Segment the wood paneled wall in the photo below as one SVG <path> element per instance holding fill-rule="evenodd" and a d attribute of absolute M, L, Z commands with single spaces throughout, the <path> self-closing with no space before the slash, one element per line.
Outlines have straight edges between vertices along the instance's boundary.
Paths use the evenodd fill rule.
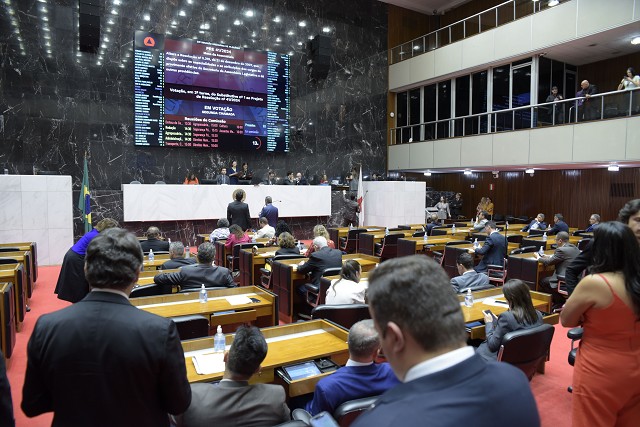
<path fill-rule="evenodd" d="M 443 27 L 489 9 L 502 3 L 506 0 L 474 0 L 457 7 L 449 11 L 442 15 L 441 24 Z"/>
<path fill-rule="evenodd" d="M 640 51 L 635 53 L 622 56 L 579 66 L 577 74 L 578 80 L 578 84 L 585 79 L 597 86 L 598 90 L 602 93 L 616 90 L 620 82 L 625 75 L 628 67 L 634 68 L 636 73 L 640 73 Z M 577 87 L 575 91 L 580 90 Z"/>
<path fill-rule="evenodd" d="M 389 4 L 388 7 L 388 45 L 389 49 L 428 33 L 437 29 L 437 17 L 430 16 Z"/>
<path fill-rule="evenodd" d="M 570 227 L 582 228 L 588 226 L 589 215 L 599 213 L 604 221 L 616 219 L 619 210 L 628 200 L 640 198 L 640 168 L 621 168 L 619 172 L 610 172 L 606 169 L 560 170 L 536 171 L 533 177 L 523 172 L 500 172 L 499 177 L 494 179 L 490 172 L 473 174 L 468 176 L 458 173 L 433 174 L 430 178 L 415 174 L 409 174 L 435 190 L 461 192 L 464 201 L 463 212 L 466 216 L 474 216 L 476 207 L 482 196 L 490 196 L 495 204 L 495 213 L 502 214 L 535 216 L 539 212 L 543 212 L 548 219 L 552 219 L 554 213 L 562 213 Z M 612 184 L 633 184 L 634 190 L 629 196 L 613 197 L 610 192 Z M 488 189 L 493 183 L 493 190 Z"/>

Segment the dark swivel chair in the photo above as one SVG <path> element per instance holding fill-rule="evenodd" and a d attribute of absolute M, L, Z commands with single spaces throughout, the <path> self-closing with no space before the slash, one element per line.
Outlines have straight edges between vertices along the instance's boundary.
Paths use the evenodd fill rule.
<path fill-rule="evenodd" d="M 181 341 L 183 340 L 207 337 L 209 334 L 210 327 L 208 318 L 202 315 L 188 315 L 184 316 L 178 316 L 169 318 L 176 324 L 179 336 Z"/>
<path fill-rule="evenodd" d="M 555 328 L 547 323 L 533 328 L 515 331 L 507 333 L 504 337 L 498 353 L 497 360 L 509 363 L 517 367 L 523 371 L 530 381 L 534 375 L 539 365 L 545 361 L 549 354 L 550 345 L 554 334 Z"/>
<path fill-rule="evenodd" d="M 266 289 L 272 289 L 272 274 L 271 270 L 264 268 L 260 268 L 261 276 L 259 285 Z M 281 255 L 277 255 L 272 258 L 267 259 L 266 262 L 267 264 L 272 265 L 274 261 L 290 259 L 304 258 L 304 255 L 286 254 Z"/>
<path fill-rule="evenodd" d="M 348 427 L 364 412 L 372 407 L 380 396 L 373 396 L 371 397 L 357 399 L 345 402 L 335 409 L 333 416 L 341 427 Z"/>
<path fill-rule="evenodd" d="M 319 305 L 314 308 L 311 313 L 311 319 L 325 319 L 333 322 L 349 330 L 358 321 L 371 318 L 367 304 L 337 304 L 335 305 Z"/>
<path fill-rule="evenodd" d="M 305 300 L 311 307 L 315 307 L 319 305 L 324 304 L 326 296 L 327 291 L 330 286 L 330 280 L 326 279 L 327 276 L 331 276 L 340 275 L 341 267 L 337 267 L 333 268 L 328 268 L 323 271 L 319 286 L 314 284 L 310 283 L 305 284 L 306 292 Z"/>

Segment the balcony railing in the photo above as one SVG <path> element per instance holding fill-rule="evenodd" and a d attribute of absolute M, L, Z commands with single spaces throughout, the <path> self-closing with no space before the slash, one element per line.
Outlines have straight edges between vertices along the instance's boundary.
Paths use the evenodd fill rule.
<path fill-rule="evenodd" d="M 501 110 L 403 126 L 390 129 L 390 141 L 392 145 L 405 143 L 494 133 L 526 129 L 540 128 L 559 125 L 630 116 L 640 114 L 640 87 L 632 90 L 616 91 L 594 95 L 588 98 L 580 97 L 554 102 L 547 102 L 533 105 Z"/>
<path fill-rule="evenodd" d="M 548 1 L 515 0 L 510 0 L 492 8 L 471 16 L 442 28 L 390 49 L 389 56 L 389 63 L 394 64 L 414 57 L 447 45 L 498 27 L 507 24 L 516 20 L 550 8 Z M 568 0 L 561 0 L 560 3 L 570 1 Z"/>

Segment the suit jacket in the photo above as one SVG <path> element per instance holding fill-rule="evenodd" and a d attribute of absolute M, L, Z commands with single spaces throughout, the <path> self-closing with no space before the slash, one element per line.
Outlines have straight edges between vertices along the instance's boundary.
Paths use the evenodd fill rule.
<path fill-rule="evenodd" d="M 184 266 L 192 265 L 196 263 L 196 257 L 191 257 L 189 258 L 180 258 L 170 259 L 160 266 L 160 270 L 169 269 L 173 269 L 180 268 Z"/>
<path fill-rule="evenodd" d="M 320 279 L 324 270 L 328 268 L 342 267 L 342 252 L 336 249 L 332 249 L 327 246 L 322 248 L 318 251 L 313 252 L 306 263 L 298 267 L 298 272 L 304 274 L 311 273 L 311 283 L 318 285 L 320 284 Z"/>
<path fill-rule="evenodd" d="M 345 197 L 344 202 L 345 204 L 343 208 L 342 213 L 344 223 L 350 223 L 354 225 L 354 226 L 358 226 L 358 222 L 359 204 L 354 200 L 346 199 Z"/>
<path fill-rule="evenodd" d="M 230 224 L 231 225 L 236 224 L 240 226 L 243 230 L 247 230 L 251 228 L 251 221 L 248 204 L 238 201 L 234 201 L 228 204 L 227 211 L 227 218 Z"/>
<path fill-rule="evenodd" d="M 570 296 L 580 280 L 581 273 L 589 266 L 592 264 L 592 254 L 591 252 L 593 240 L 591 240 L 583 251 L 572 260 L 566 268 L 565 273 L 565 281 L 567 290 Z"/>
<path fill-rule="evenodd" d="M 157 239 L 149 239 L 140 241 L 140 245 L 144 253 L 148 253 L 151 249 L 155 252 L 160 251 L 169 251 L 169 246 L 170 246 L 169 242 Z"/>
<path fill-rule="evenodd" d="M 187 410 L 191 400 L 191 390 L 187 379 L 184 355 L 175 323 L 168 319 L 148 313 L 135 307 L 123 296 L 108 292 L 94 291 L 74 305 L 52 313 L 43 315 L 38 319 L 28 344 L 28 361 L 21 408 L 28 417 L 54 411 L 53 426 L 169 426 L 167 413 L 178 414 Z"/>
<path fill-rule="evenodd" d="M 558 221 L 558 222 L 554 224 L 550 231 L 547 232 L 548 235 L 551 235 L 556 234 L 561 231 L 569 232 L 569 226 L 563 221 Z"/>
<path fill-rule="evenodd" d="M 482 232 L 484 229 L 488 221 L 486 218 L 481 220 L 473 224 L 472 229 L 477 232 Z"/>
<path fill-rule="evenodd" d="M 290 420 L 289 409 L 285 402 L 285 392 L 281 385 L 257 384 L 249 385 L 247 381 L 223 381 L 216 384 L 200 383 L 192 384 L 192 401 L 187 411 L 183 414 L 176 417 L 177 424 L 181 427 L 241 426 L 246 427 L 259 427 L 272 426 Z"/>
<path fill-rule="evenodd" d="M 556 288 L 558 280 L 557 277 L 559 275 L 564 276 L 568 265 L 580 254 L 579 249 L 574 245 L 570 243 L 566 243 L 565 245 L 557 248 L 551 257 L 542 257 L 537 260 L 545 265 L 555 265 L 555 271 L 549 280 L 551 288 Z"/>
<path fill-rule="evenodd" d="M 504 335 L 510 332 L 534 327 L 542 325 L 543 321 L 543 317 L 541 313 L 536 310 L 537 318 L 535 323 L 531 324 L 519 323 L 511 311 L 506 311 L 499 315 L 498 320 L 485 325 L 486 333 L 486 340 L 477 348 L 477 354 L 484 359 L 489 361 L 497 359 L 497 354 L 502 342 Z"/>
<path fill-rule="evenodd" d="M 469 288 L 473 291 L 492 288 L 494 287 L 489 281 L 488 275 L 478 273 L 472 269 L 471 271 L 459 276 L 452 278 L 450 282 L 452 287 L 454 291 L 459 293 L 466 292 L 467 288 Z"/>
<path fill-rule="evenodd" d="M 337 407 L 346 401 L 380 395 L 400 383 L 388 363 L 376 364 L 365 366 L 344 366 L 332 374 L 320 380 L 316 385 L 312 401 L 308 402 L 305 409 L 313 415 L 327 410 L 331 415 Z"/>
<path fill-rule="evenodd" d="M 226 175 L 219 174 L 216 178 L 216 184 L 219 185 L 226 184 L 230 184 L 230 178 Z"/>
<path fill-rule="evenodd" d="M 547 226 L 546 222 L 543 221 L 538 223 L 537 219 L 533 219 L 528 225 L 524 227 L 521 231 L 526 232 L 532 229 L 532 227 L 536 224 L 538 224 L 537 228 L 533 228 L 535 229 L 544 230 L 548 227 Z"/>
<path fill-rule="evenodd" d="M 258 217 L 266 217 L 270 226 L 275 228 L 278 221 L 278 208 L 270 204 L 266 204 L 262 209 Z"/>
<path fill-rule="evenodd" d="M 160 273 L 154 277 L 154 282 L 162 287 L 179 286 L 183 289 L 200 289 L 203 283 L 206 287 L 237 287 L 230 272 L 227 268 L 206 264 L 197 264 L 195 265 L 182 267 L 179 272 L 169 273 Z"/>
<path fill-rule="evenodd" d="M 477 427 L 511 426 L 528 427 L 540 427 L 540 421 L 536 405 L 527 379 L 520 370 L 506 363 L 485 362 L 478 355 L 474 356 L 444 370 L 401 384 L 386 392 L 376 403 L 375 407 L 359 416 L 352 425 L 353 427 L 414 426 L 444 427 L 470 425 Z"/>
<path fill-rule="evenodd" d="M 15 426 L 15 421 L 13 413 L 13 407 L 10 386 L 6 373 L 6 368 L 4 356 L 0 349 L 0 426 L 7 427 L 11 427 Z"/>
<path fill-rule="evenodd" d="M 475 271 L 480 273 L 486 271 L 488 265 L 504 265 L 504 258 L 506 254 L 507 242 L 506 237 L 498 232 L 492 232 L 486 239 L 483 246 L 477 249 L 474 253 L 483 255 L 483 257 L 479 264 L 475 267 Z"/>

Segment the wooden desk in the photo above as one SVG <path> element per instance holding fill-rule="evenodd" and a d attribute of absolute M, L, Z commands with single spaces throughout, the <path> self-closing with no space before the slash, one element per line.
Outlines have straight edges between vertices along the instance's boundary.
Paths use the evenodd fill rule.
<path fill-rule="evenodd" d="M 38 271 L 37 250 L 37 242 L 19 242 L 15 243 L 0 243 L 0 247 L 17 247 L 21 251 L 31 251 L 31 270 L 33 273 L 33 282 L 35 283 L 37 280 Z M 0 252 L 0 258 L 2 255 Z"/>
<path fill-rule="evenodd" d="M 13 259 L 24 265 L 25 277 L 26 275 L 25 287 L 26 297 L 27 299 L 31 297 L 34 287 L 34 274 L 32 268 L 33 264 L 31 259 L 32 255 L 30 249 L 25 251 L 9 252 L 4 252 L 0 253 L 0 257 L 3 257 Z"/>
<path fill-rule="evenodd" d="M 24 265 L 22 264 L 0 264 L 0 282 L 9 282 L 13 284 L 15 289 L 14 294 L 15 314 L 16 326 L 17 332 L 21 330 L 26 311 L 26 282 L 27 280 Z"/>
<path fill-rule="evenodd" d="M 296 316 L 299 311 L 296 306 L 303 303 L 299 298 L 297 290 L 297 286 L 306 282 L 307 277 L 297 271 L 297 267 L 301 260 L 299 259 L 291 259 L 275 261 L 272 266 L 272 277 L 273 291 L 279 298 L 279 311 L 280 319 L 288 323 L 290 323 L 296 320 Z M 374 256 L 359 254 L 342 255 L 342 261 L 352 259 L 358 261 L 362 267 L 362 271 L 368 271 L 374 268 L 380 262 L 380 258 Z"/>
<path fill-rule="evenodd" d="M 399 257 L 417 254 L 418 253 L 425 253 L 429 251 L 442 251 L 447 243 L 454 240 L 465 240 L 463 239 L 459 239 L 453 236 L 445 235 L 447 236 L 442 236 L 428 237 L 428 240 L 425 242 L 423 237 L 412 237 L 402 238 L 398 240 L 397 256 Z"/>
<path fill-rule="evenodd" d="M 361 233 L 359 236 L 359 246 L 358 253 L 369 255 L 374 255 L 376 243 L 381 243 L 385 236 L 386 235 L 384 231 L 379 231 L 377 232 L 371 232 Z M 414 231 L 408 230 L 405 231 L 401 230 L 399 231 L 392 231 L 388 234 L 401 234 L 405 237 L 411 237 Z"/>
<path fill-rule="evenodd" d="M 464 317 L 465 323 L 480 321 L 484 322 L 484 315 L 481 311 L 489 309 L 497 316 L 502 313 L 508 310 L 508 305 L 490 305 L 485 303 L 485 298 L 506 302 L 501 288 L 495 288 L 481 291 L 473 292 L 474 298 L 474 303 L 472 307 L 465 307 L 464 301 L 465 294 L 459 294 L 458 298 L 461 304 L 461 308 Z M 534 291 L 530 291 L 534 307 L 540 311 L 548 313 L 551 311 L 551 295 Z M 474 327 L 470 329 L 469 333 L 471 339 L 485 339 L 485 326 L 483 325 Z M 559 319 L 559 314 L 552 314 L 544 317 L 544 322 L 550 324 L 557 324 Z"/>
<path fill-rule="evenodd" d="M 350 227 L 337 227 L 335 228 L 329 228 L 328 231 L 330 238 L 335 244 L 337 249 L 339 246 L 340 238 L 346 238 Z M 366 228 L 367 232 L 376 231 L 384 231 L 386 227 L 374 226 L 364 226 L 355 228 Z"/>
<path fill-rule="evenodd" d="M 262 364 L 261 372 L 251 378 L 250 383 L 271 383 L 277 380 L 275 370 L 283 366 L 302 362 L 328 356 L 332 361 L 341 366 L 348 360 L 347 331 L 323 320 L 313 320 L 304 322 L 267 328 L 261 330 L 268 344 L 268 352 Z M 189 382 L 209 382 L 222 379 L 222 372 L 206 375 L 199 375 L 195 370 L 192 357 L 197 354 L 213 353 L 213 337 L 200 339 L 196 339 L 182 342 Z M 321 376 L 293 382 L 289 387 L 288 396 L 294 396 L 313 391 L 316 383 Z M 226 339 L 227 349 L 232 344 L 233 335 L 227 334 Z"/>
<path fill-rule="evenodd" d="M 15 287 L 13 283 L 5 282 L 0 282 L 0 347 L 5 360 L 11 357 L 15 345 L 16 337 L 15 300 Z"/>
<path fill-rule="evenodd" d="M 277 250 L 280 249 L 279 246 L 272 246 L 266 247 L 257 248 L 257 255 L 253 255 L 253 248 L 240 250 L 239 270 L 240 268 L 240 286 L 245 286 L 258 285 L 260 282 L 260 269 L 264 267 L 268 259 L 274 257 Z M 302 255 L 307 251 L 306 247 L 301 254 Z"/>
<path fill-rule="evenodd" d="M 508 258 L 507 279 L 519 279 L 525 282 L 532 289 L 538 290 L 539 281 L 545 277 L 551 276 L 555 270 L 555 265 L 546 265 L 538 262 L 533 253 L 524 253 L 526 254 L 510 255 Z M 548 250 L 544 253 L 550 256 L 554 254 L 555 250 Z"/>
<path fill-rule="evenodd" d="M 208 291 L 208 303 L 199 303 L 199 290 L 192 292 L 134 298 L 130 300 L 133 305 L 151 313 L 164 317 L 170 317 L 199 314 L 205 315 L 209 317 L 211 327 L 218 325 L 232 325 L 250 322 L 262 327 L 271 326 L 278 324 L 277 311 L 277 297 L 269 291 L 255 287 L 242 287 Z M 225 297 L 240 295 L 257 298 L 261 302 L 245 304 L 232 305 Z"/>

